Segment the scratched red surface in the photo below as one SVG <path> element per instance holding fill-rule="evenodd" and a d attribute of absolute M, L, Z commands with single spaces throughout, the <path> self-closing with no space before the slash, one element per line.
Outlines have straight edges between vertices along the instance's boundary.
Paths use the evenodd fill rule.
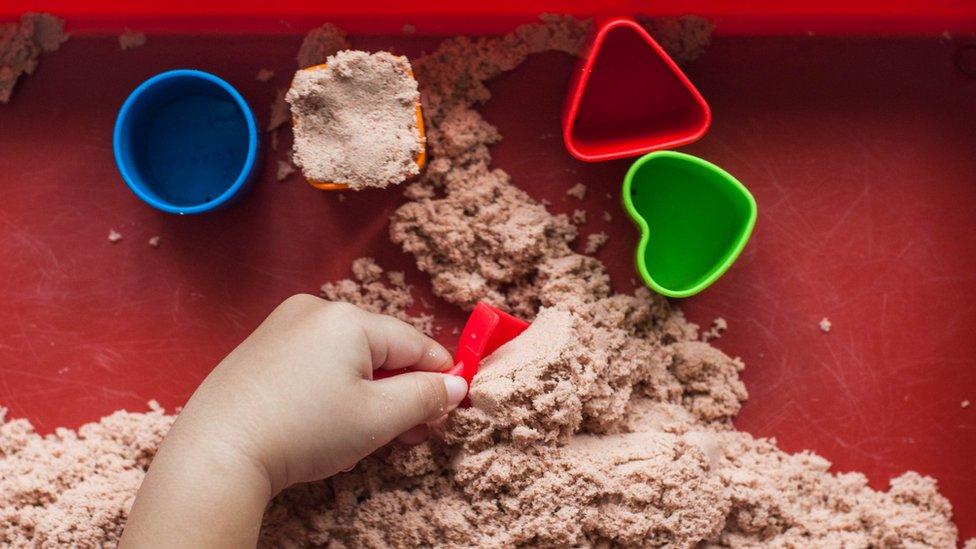
<path fill-rule="evenodd" d="M 683 149 L 722 165 L 751 188 L 761 211 L 753 239 L 735 267 L 709 291 L 681 304 L 692 319 L 704 323 L 723 315 L 731 326 L 717 346 L 744 359 L 750 397 L 736 425 L 757 435 L 775 436 L 786 450 L 813 449 L 833 461 L 839 471 L 863 470 L 877 488 L 907 468 L 934 475 L 952 502 L 963 536 L 976 536 L 976 408 L 959 405 L 976 397 L 976 82 L 957 73 L 951 62 L 955 45 L 939 39 L 838 39 L 804 38 L 720 38 L 688 71 L 714 109 L 714 124 L 703 141 Z M 113 37 L 75 37 L 61 51 L 44 58 L 37 73 L 20 84 L 13 102 L 0 109 L 0 403 L 47 433 L 58 425 L 77 426 L 120 408 L 140 411 L 151 397 L 170 407 L 181 404 L 207 372 L 284 297 L 346 275 L 351 259 L 369 254 L 391 269 L 404 269 L 446 327 L 457 325 L 465 315 L 431 296 L 426 280 L 385 236 L 388 216 L 402 200 L 398 192 L 351 193 L 343 203 L 293 177 L 281 184 L 272 177 L 278 153 L 267 151 L 262 181 L 250 196 L 228 212 L 184 219 L 157 212 L 138 202 L 121 183 L 112 161 L 111 129 L 116 109 L 133 86 L 160 70 L 189 66 L 214 71 L 238 87 L 263 119 L 276 88 L 287 82 L 300 36 L 287 36 L 151 37 L 144 48 L 122 53 Z M 613 237 L 598 256 L 610 266 L 618 289 L 632 288 L 631 253 L 636 234 L 618 207 L 617 192 L 627 162 L 583 164 L 568 157 L 559 138 L 559 104 L 573 63 L 563 55 L 547 54 L 496 80 L 484 112 L 506 137 L 494 150 L 495 160 L 534 196 L 549 198 L 558 212 L 581 206 L 563 191 L 582 180 L 590 189 L 582 205 L 591 213 L 582 233 L 606 229 Z M 433 39 L 373 38 L 353 41 L 362 48 L 390 47 L 414 55 L 433 46 Z M 264 66 L 277 71 L 273 83 L 258 83 L 253 76 Z M 105 238 L 112 227 L 125 236 L 114 246 Z M 828 335 L 816 328 L 824 315 L 834 324 Z M 146 245 L 154 234 L 162 237 L 158 250 Z"/>

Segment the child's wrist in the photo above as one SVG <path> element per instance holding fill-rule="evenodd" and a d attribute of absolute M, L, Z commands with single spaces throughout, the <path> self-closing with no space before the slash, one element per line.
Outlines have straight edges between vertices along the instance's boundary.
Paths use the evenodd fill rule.
<path fill-rule="evenodd" d="M 285 487 L 281 478 L 283 471 L 276 470 L 269 461 L 262 448 L 253 440 L 254 436 L 243 431 L 240 425 L 224 425 L 207 417 L 192 416 L 182 424 L 178 421 L 172 430 L 177 431 L 174 444 L 178 460 L 190 462 L 204 470 L 208 470 L 242 477 L 268 491 L 268 500 Z"/>
<path fill-rule="evenodd" d="M 155 458 L 131 513 L 126 531 L 129 546 L 219 546 L 225 539 L 246 538 L 250 546 L 256 543 L 262 516 L 268 502 L 274 494 L 270 478 L 263 466 L 238 449 L 219 440 L 207 440 L 207 433 L 194 432 L 191 425 L 175 425 Z M 241 531 L 242 524 L 249 530 Z"/>
<path fill-rule="evenodd" d="M 231 441 L 215 436 L 209 431 L 197 433 L 192 429 L 181 429 L 176 438 L 166 449 L 166 453 L 162 458 L 169 462 L 166 466 L 175 466 L 187 472 L 189 477 L 195 477 L 199 481 L 212 481 L 216 483 L 226 483 L 229 477 L 246 481 L 249 488 L 253 486 L 253 491 L 258 492 L 263 491 L 268 492 L 268 499 L 274 495 L 274 482 L 268 469 L 262 460 Z"/>

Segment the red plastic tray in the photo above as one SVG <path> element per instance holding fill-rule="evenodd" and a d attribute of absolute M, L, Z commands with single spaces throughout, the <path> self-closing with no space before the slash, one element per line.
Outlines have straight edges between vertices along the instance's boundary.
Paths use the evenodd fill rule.
<path fill-rule="evenodd" d="M 808 24 L 818 37 L 721 36 L 686 72 L 713 107 L 713 125 L 703 140 L 683 149 L 721 165 L 751 188 L 762 212 L 752 241 L 731 271 L 708 291 L 682 305 L 692 319 L 706 324 L 717 315 L 727 318 L 731 330 L 716 344 L 748 364 L 743 375 L 751 396 L 736 425 L 757 435 L 775 436 L 785 450 L 811 449 L 834 461 L 837 471 L 863 470 L 877 488 L 908 468 L 935 476 L 952 502 L 963 538 L 976 535 L 976 336 L 976 215 L 976 82 L 959 74 L 952 62 L 957 43 L 938 38 L 936 29 L 976 28 L 970 3 L 947 2 L 924 8 L 921 2 L 886 3 L 876 34 L 926 31 L 925 37 L 849 38 L 819 36 L 828 31 L 867 27 L 882 3 L 818 2 L 801 8 L 820 15 Z M 368 254 L 388 268 L 405 270 L 417 293 L 434 306 L 446 345 L 467 315 L 431 296 L 427 280 L 386 236 L 387 219 L 402 199 L 397 192 L 349 194 L 345 203 L 296 179 L 274 181 L 275 154 L 268 154 L 263 180 L 241 204 L 214 216 L 180 218 L 156 212 L 138 201 L 121 183 L 112 161 L 111 128 L 118 106 L 136 83 L 161 70 L 192 65 L 225 76 L 265 117 L 276 88 L 287 83 L 303 28 L 288 29 L 249 8 L 204 7 L 202 2 L 163 3 L 154 17 L 113 15 L 123 4 L 32 3 L 3 3 L 0 14 L 40 7 L 69 16 L 69 28 L 102 28 L 112 34 L 79 33 L 20 84 L 12 103 L 0 108 L 0 402 L 47 433 L 59 425 L 76 426 L 122 407 L 142 410 L 150 397 L 169 407 L 181 404 L 214 364 L 243 338 L 284 297 L 348 275 L 350 260 Z M 617 192 L 628 161 L 586 164 L 567 155 L 559 133 L 561 101 L 574 62 L 564 55 L 544 54 L 494 81 L 485 113 L 506 138 L 493 151 L 496 165 L 509 171 L 517 184 L 566 213 L 582 205 L 563 192 L 578 181 L 587 184 L 590 219 L 582 234 L 605 229 L 612 238 L 598 256 L 609 265 L 618 290 L 634 287 L 631 256 L 637 234 L 620 209 Z M 681 4 L 739 25 L 724 27 L 727 35 L 764 34 L 808 27 L 789 3 L 760 2 L 749 8 L 755 19 L 735 14 L 730 2 Z M 185 12 L 187 28 L 209 21 L 215 31 L 239 31 L 166 37 L 151 32 L 146 46 L 122 53 L 113 35 L 124 25 L 177 32 Z M 352 39 L 358 48 L 390 48 L 413 56 L 433 48 L 438 38 L 397 36 Z M 476 24 L 494 28 L 543 4 L 508 3 Z M 362 17 L 358 27 L 379 33 L 409 21 L 425 32 L 425 17 L 403 14 L 373 27 Z M 329 18 L 307 11 L 289 20 L 309 25 Z M 464 31 L 443 14 L 434 32 Z M 277 71 L 274 84 L 253 79 L 260 67 Z M 106 241 L 110 227 L 125 235 L 118 245 Z M 816 328 L 823 315 L 834 323 L 829 335 Z M 277 1 L 271 9 L 299 11 L 295 3 Z M 226 8 L 237 16 L 226 19 L 204 18 Z M 152 235 L 163 236 L 159 250 L 146 245 Z"/>
<path fill-rule="evenodd" d="M 137 22 L 143 30 L 178 32 L 194 29 L 210 33 L 252 31 L 281 33 L 318 26 L 325 17 L 352 32 L 374 34 L 399 33 L 404 22 L 412 23 L 422 34 L 447 34 L 506 31 L 515 23 L 535 19 L 539 13 L 567 13 L 582 16 L 610 16 L 650 13 L 661 15 L 682 15 L 691 13 L 707 17 L 716 23 L 720 33 L 756 35 L 815 32 L 822 33 L 867 33 L 873 35 L 972 30 L 976 27 L 976 4 L 970 0 L 830 0 L 785 2 L 781 0 L 618 0 L 611 2 L 592 0 L 494 0 L 490 2 L 461 2 L 446 0 L 411 2 L 388 0 L 367 0 L 356 2 L 309 2 L 305 0 L 218 0 L 207 2 L 196 0 L 171 0 L 164 2 L 121 0 L 6 0 L 0 7 L 0 17 L 16 16 L 26 11 L 47 11 L 70 17 L 76 29 L 103 30 Z"/>

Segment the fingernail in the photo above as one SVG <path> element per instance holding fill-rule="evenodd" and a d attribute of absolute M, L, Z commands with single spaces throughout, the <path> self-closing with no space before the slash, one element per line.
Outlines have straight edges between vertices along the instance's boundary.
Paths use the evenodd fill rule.
<path fill-rule="evenodd" d="M 448 398 L 448 405 L 452 407 L 457 406 L 463 400 L 467 393 L 468 387 L 466 380 L 462 377 L 450 375 L 444 375 L 444 383 Z"/>

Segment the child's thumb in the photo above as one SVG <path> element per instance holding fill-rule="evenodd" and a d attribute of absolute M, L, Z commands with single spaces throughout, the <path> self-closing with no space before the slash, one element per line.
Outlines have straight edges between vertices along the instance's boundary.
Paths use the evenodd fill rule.
<path fill-rule="evenodd" d="M 393 376 L 385 379 L 370 381 L 370 392 L 382 402 L 379 413 L 369 419 L 375 422 L 371 429 L 378 439 L 391 440 L 413 427 L 436 420 L 457 407 L 467 394 L 468 386 L 464 378 L 458 376 L 428 372 L 410 372 Z"/>

